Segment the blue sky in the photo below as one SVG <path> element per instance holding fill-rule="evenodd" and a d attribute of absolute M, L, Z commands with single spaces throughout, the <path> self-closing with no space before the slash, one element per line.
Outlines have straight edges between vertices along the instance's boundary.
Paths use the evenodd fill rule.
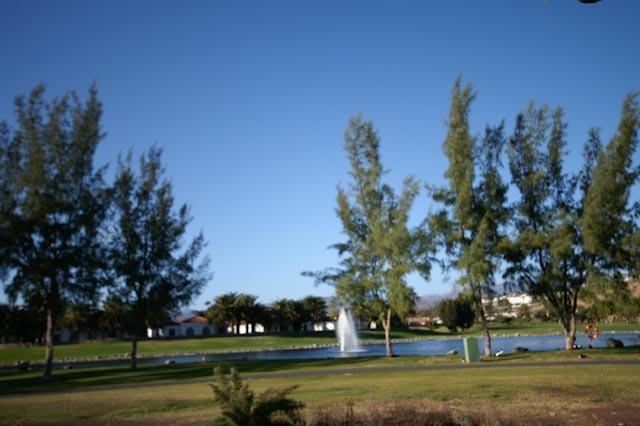
<path fill-rule="evenodd" d="M 441 147 L 451 85 L 459 73 L 479 91 L 471 116 L 475 133 L 504 118 L 511 130 L 514 115 L 532 99 L 566 107 L 569 124 L 570 167 L 577 167 L 588 127 L 601 126 L 605 140 L 613 133 L 624 94 L 640 88 L 639 24 L 640 2 L 633 0 L 605 0 L 595 5 L 583 5 L 576 0 L 430 1 L 212 1 L 188 2 L 149 1 L 53 1 L 5 0 L 0 3 L 0 118 L 13 120 L 12 98 L 45 81 L 52 96 L 73 88 L 82 93 L 96 80 L 104 107 L 103 129 L 108 133 L 97 154 L 97 164 L 113 163 L 118 153 L 133 148 L 137 154 L 156 143 L 165 149 L 165 159 L 178 201 L 192 204 L 193 231 L 204 230 L 215 277 L 193 306 L 201 306 L 216 295 L 229 290 L 256 293 L 265 304 L 279 297 L 300 297 L 308 294 L 331 295 L 331 287 L 316 287 L 299 272 L 336 265 L 336 255 L 326 247 L 341 239 L 339 223 L 334 213 L 336 185 L 347 183 L 348 167 L 343 150 L 342 134 L 350 116 L 360 113 L 374 121 L 382 139 L 382 159 L 390 171 L 386 178 L 397 187 L 408 173 L 431 185 L 441 183 L 446 163 Z M 419 294 L 444 293 L 453 285 L 436 269 L 428 283 L 415 275 L 409 280 Z M 418 222 L 432 206 L 423 193 L 413 209 L 412 221 Z"/>

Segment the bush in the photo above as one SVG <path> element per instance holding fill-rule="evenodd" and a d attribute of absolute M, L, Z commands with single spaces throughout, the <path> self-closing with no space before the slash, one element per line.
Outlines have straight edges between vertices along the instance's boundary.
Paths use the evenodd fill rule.
<path fill-rule="evenodd" d="M 214 420 L 214 425 L 226 426 L 235 425 L 242 426 L 291 425 L 300 424 L 299 410 L 304 406 L 301 402 L 296 401 L 286 396 L 298 386 L 294 386 L 280 389 L 269 389 L 257 396 L 250 390 L 247 383 L 243 383 L 236 369 L 231 369 L 230 379 L 223 375 L 219 366 L 213 370 L 216 383 L 210 383 L 215 399 L 220 404 L 222 411 L 222 415 Z"/>
<path fill-rule="evenodd" d="M 504 324 L 509 324 L 513 322 L 513 318 L 508 316 L 501 316 L 500 321 Z"/>
<path fill-rule="evenodd" d="M 545 310 L 538 310 L 540 311 L 536 311 L 533 315 L 533 318 L 539 321 L 543 321 L 542 322 L 551 320 L 551 318 Z"/>
<path fill-rule="evenodd" d="M 451 331 L 456 331 L 458 328 L 463 330 L 472 326 L 475 318 L 475 314 L 472 302 L 467 298 L 460 296 L 455 299 L 446 299 L 441 302 L 438 307 L 440 317 L 446 327 Z"/>
<path fill-rule="evenodd" d="M 522 319 L 527 320 L 531 320 L 531 313 L 529 305 L 525 304 L 524 304 L 519 308 L 518 312 L 518 316 Z"/>

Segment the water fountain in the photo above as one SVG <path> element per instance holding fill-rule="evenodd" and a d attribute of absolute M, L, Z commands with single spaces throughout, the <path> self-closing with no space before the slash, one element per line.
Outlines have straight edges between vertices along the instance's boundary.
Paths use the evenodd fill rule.
<path fill-rule="evenodd" d="M 336 332 L 341 352 L 356 352 L 361 351 L 360 345 L 353 317 L 350 311 L 346 310 L 345 308 L 341 308 L 336 326 Z"/>

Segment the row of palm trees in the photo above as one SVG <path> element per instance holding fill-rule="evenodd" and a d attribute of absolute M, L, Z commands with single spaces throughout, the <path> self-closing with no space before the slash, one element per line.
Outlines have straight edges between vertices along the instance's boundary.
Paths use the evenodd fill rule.
<path fill-rule="evenodd" d="M 243 323 L 246 327 L 247 333 L 254 333 L 256 324 L 261 324 L 265 329 L 275 332 L 299 332 L 304 331 L 304 324 L 311 322 L 319 322 L 327 319 L 327 304 L 323 298 L 316 296 L 308 296 L 298 300 L 284 298 L 276 300 L 269 306 L 257 302 L 257 296 L 243 293 L 229 292 L 216 297 L 212 305 L 206 310 L 205 314 L 209 321 L 222 329 L 231 328 L 234 334 L 238 334 Z"/>
<path fill-rule="evenodd" d="M 234 334 L 239 334 L 240 325 L 244 324 L 248 333 L 255 333 L 256 324 L 261 324 L 265 330 L 276 332 L 302 332 L 305 323 L 325 321 L 328 317 L 326 302 L 322 297 L 308 296 L 298 300 L 280 299 L 267 306 L 257 302 L 257 297 L 249 294 L 230 292 L 216 297 L 214 301 L 203 314 L 212 324 L 216 324 L 221 330 L 232 329 Z M 87 305 L 67 305 L 60 309 L 63 313 L 57 321 L 56 329 L 67 328 L 74 333 L 85 332 L 89 338 L 112 337 L 124 337 L 128 329 L 129 314 L 118 297 L 113 296 L 104 300 L 100 308 Z M 45 319 L 42 312 L 24 306 L 0 304 L 0 343 L 16 343 L 37 342 L 41 340 L 43 326 Z M 154 318 L 153 326 L 161 326 L 169 321 L 168 318 Z"/>

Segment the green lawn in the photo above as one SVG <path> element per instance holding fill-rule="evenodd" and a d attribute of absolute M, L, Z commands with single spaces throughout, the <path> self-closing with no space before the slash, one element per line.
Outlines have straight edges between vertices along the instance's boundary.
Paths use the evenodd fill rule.
<path fill-rule="evenodd" d="M 324 333 L 316 335 L 295 336 L 277 335 L 244 337 L 238 336 L 167 340 L 152 340 L 139 342 L 138 351 L 141 356 L 187 353 L 212 353 L 228 351 L 254 350 L 280 348 L 291 348 L 321 344 L 333 344 L 336 340 L 332 333 Z M 56 345 L 54 349 L 55 360 L 62 361 L 72 359 L 92 359 L 98 357 L 126 356 L 130 349 L 130 343 L 125 341 L 100 342 Z M 497 323 L 492 325 L 493 334 L 545 334 L 561 332 L 560 327 L 555 323 L 511 324 L 506 325 Z M 43 348 L 38 346 L 7 346 L 0 349 L 0 364 L 12 364 L 19 360 L 41 361 L 44 354 Z M 481 331 L 477 325 L 463 333 L 452 333 L 442 327 L 435 330 L 418 329 L 393 331 L 392 338 L 400 339 L 451 337 L 459 335 L 480 335 Z M 608 325 L 601 325 L 601 331 L 640 331 L 640 324 L 617 323 Z M 367 331 L 359 333 L 364 341 L 380 340 L 384 337 L 382 331 Z"/>
<path fill-rule="evenodd" d="M 102 386 L 147 383 L 160 380 L 171 381 L 192 380 L 210 377 L 214 366 L 221 366 L 225 372 L 234 367 L 243 374 L 255 375 L 299 371 L 326 371 L 335 372 L 354 369 L 395 367 L 402 368 L 458 366 L 462 360 L 459 355 L 446 356 L 406 356 L 389 359 L 376 357 L 321 359 L 317 360 L 240 360 L 204 363 L 179 364 L 167 366 L 140 366 L 134 372 L 125 366 L 112 367 L 87 368 L 72 370 L 55 370 L 53 379 L 47 382 L 42 381 L 40 371 L 20 372 L 14 369 L 0 372 L 0 395 L 26 393 L 59 392 L 81 387 L 85 388 Z M 640 346 L 620 349 L 597 349 L 567 352 L 563 351 L 532 352 L 508 354 L 502 357 L 485 359 L 483 363 L 508 364 L 528 362 L 546 362 L 569 361 L 582 362 L 577 358 L 578 353 L 585 354 L 587 360 L 625 360 L 640 361 Z"/>
<path fill-rule="evenodd" d="M 582 425 L 589 416 L 590 410 L 640 406 L 639 364 L 627 365 L 581 365 L 579 361 L 565 366 L 552 365 L 534 366 L 519 363 L 524 359 L 496 361 L 518 366 L 510 368 L 479 368 L 472 366 L 444 369 L 432 368 L 414 369 L 418 365 L 442 362 L 456 362 L 453 358 L 437 357 L 402 357 L 392 359 L 244 362 L 233 363 L 245 375 L 252 374 L 251 387 L 257 391 L 295 384 L 300 386 L 291 396 L 304 402 L 308 411 L 318 407 L 339 408 L 351 401 L 357 411 L 399 402 L 422 404 L 462 411 L 485 410 L 492 415 L 507 412 L 511 418 L 521 419 L 530 417 L 562 419 Z M 36 380 L 28 373 L 0 374 L 0 388 L 33 392 L 16 396 L 0 395 L 0 420 L 17 422 L 136 421 L 171 424 L 212 419 L 218 412 L 205 379 L 210 376 L 212 364 L 163 367 L 145 367 L 134 373 L 121 369 L 98 369 L 58 372 L 56 381 L 37 390 L 55 393 L 33 394 L 37 382 L 19 384 L 19 380 Z M 638 347 L 621 350 L 600 350 L 586 351 L 590 359 L 640 359 Z M 288 371 L 332 372 L 332 375 L 314 375 L 290 378 L 257 373 L 281 373 Z M 524 354 L 525 360 L 540 359 L 552 361 L 575 354 L 552 353 Z M 136 387 L 98 388 L 98 384 L 122 384 L 139 383 Z M 186 381 L 201 377 L 201 382 Z M 341 373 L 348 367 L 349 374 Z"/>

